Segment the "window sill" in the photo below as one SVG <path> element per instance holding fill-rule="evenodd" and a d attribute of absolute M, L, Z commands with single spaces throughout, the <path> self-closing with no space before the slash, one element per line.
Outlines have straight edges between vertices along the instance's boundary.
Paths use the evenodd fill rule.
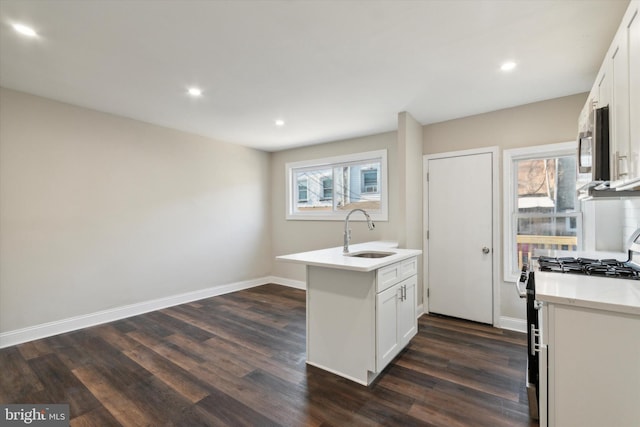
<path fill-rule="evenodd" d="M 327 214 L 319 214 L 315 215 L 311 214 L 298 215 L 294 214 L 287 215 L 285 219 L 288 221 L 344 221 L 349 212 L 345 211 L 344 213 L 334 214 L 335 215 Z M 388 216 L 381 213 L 375 213 L 367 211 L 371 218 L 375 222 L 388 222 Z M 352 215 L 349 219 L 350 222 L 362 222 L 366 221 L 366 217 L 359 215 Z"/>

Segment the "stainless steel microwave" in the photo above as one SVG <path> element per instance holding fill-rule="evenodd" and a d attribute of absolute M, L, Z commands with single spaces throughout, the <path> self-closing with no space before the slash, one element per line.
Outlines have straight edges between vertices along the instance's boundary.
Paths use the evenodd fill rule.
<path fill-rule="evenodd" d="M 578 172 L 581 174 L 590 174 L 590 182 L 606 181 L 610 181 L 610 154 L 609 131 L 609 108 L 606 106 L 599 108 L 593 108 L 589 118 L 588 130 L 579 134 L 578 139 Z"/>

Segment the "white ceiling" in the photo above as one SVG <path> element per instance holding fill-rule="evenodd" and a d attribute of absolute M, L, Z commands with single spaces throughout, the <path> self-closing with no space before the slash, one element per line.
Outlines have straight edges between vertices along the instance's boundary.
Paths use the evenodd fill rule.
<path fill-rule="evenodd" d="M 335 1 L 77 0 L 0 0 L 0 85 L 6 87 L 106 112 L 264 150 L 271 151 L 393 130 L 397 127 L 397 112 L 409 111 L 422 125 L 557 97 L 588 91 L 629 0 L 511 0 Z M 17 21 L 32 26 L 40 35 L 35 39 L 26 38 L 13 31 L 11 25 Z M 504 60 L 514 60 L 519 64 L 512 73 L 503 73 L 498 69 Z M 194 100 L 185 93 L 192 84 L 203 89 L 203 97 Z M 287 121 L 284 127 L 275 127 L 275 118 Z"/>

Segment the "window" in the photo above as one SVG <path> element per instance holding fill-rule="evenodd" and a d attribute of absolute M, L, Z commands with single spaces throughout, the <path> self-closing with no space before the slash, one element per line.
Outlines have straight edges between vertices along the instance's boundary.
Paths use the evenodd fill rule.
<path fill-rule="evenodd" d="M 288 179 L 287 190 L 287 219 L 336 220 L 344 220 L 346 213 L 355 208 L 365 209 L 376 220 L 387 220 L 387 205 L 386 182 L 387 155 L 386 150 L 376 151 L 295 163 L 287 163 L 286 170 Z"/>
<path fill-rule="evenodd" d="M 523 264 L 529 264 L 532 256 L 545 250 L 577 250 L 581 247 L 582 227 L 582 215 L 576 191 L 577 172 L 575 142 L 504 151 L 505 221 L 505 264 L 505 280 L 516 281 Z"/>
<path fill-rule="evenodd" d="M 298 199 L 297 199 L 299 203 L 306 202 L 307 202 L 308 198 L 308 180 L 306 179 L 298 179 L 297 186 L 298 195 Z"/>
<path fill-rule="evenodd" d="M 361 171 L 361 193 L 378 193 L 378 170 L 374 168 Z"/>
<path fill-rule="evenodd" d="M 329 177 L 326 177 L 322 179 L 322 200 L 332 200 L 333 190 L 333 178 Z"/>

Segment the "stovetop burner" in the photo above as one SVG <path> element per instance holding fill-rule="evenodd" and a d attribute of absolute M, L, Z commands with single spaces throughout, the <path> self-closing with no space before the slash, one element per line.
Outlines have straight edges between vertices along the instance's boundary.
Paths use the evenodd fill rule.
<path fill-rule="evenodd" d="M 557 258 L 541 256 L 538 259 L 538 264 L 541 271 L 546 271 L 589 275 L 640 280 L 640 268 L 628 262 L 624 262 L 613 259 L 605 259 L 601 260 L 585 258 L 561 257 Z"/>

